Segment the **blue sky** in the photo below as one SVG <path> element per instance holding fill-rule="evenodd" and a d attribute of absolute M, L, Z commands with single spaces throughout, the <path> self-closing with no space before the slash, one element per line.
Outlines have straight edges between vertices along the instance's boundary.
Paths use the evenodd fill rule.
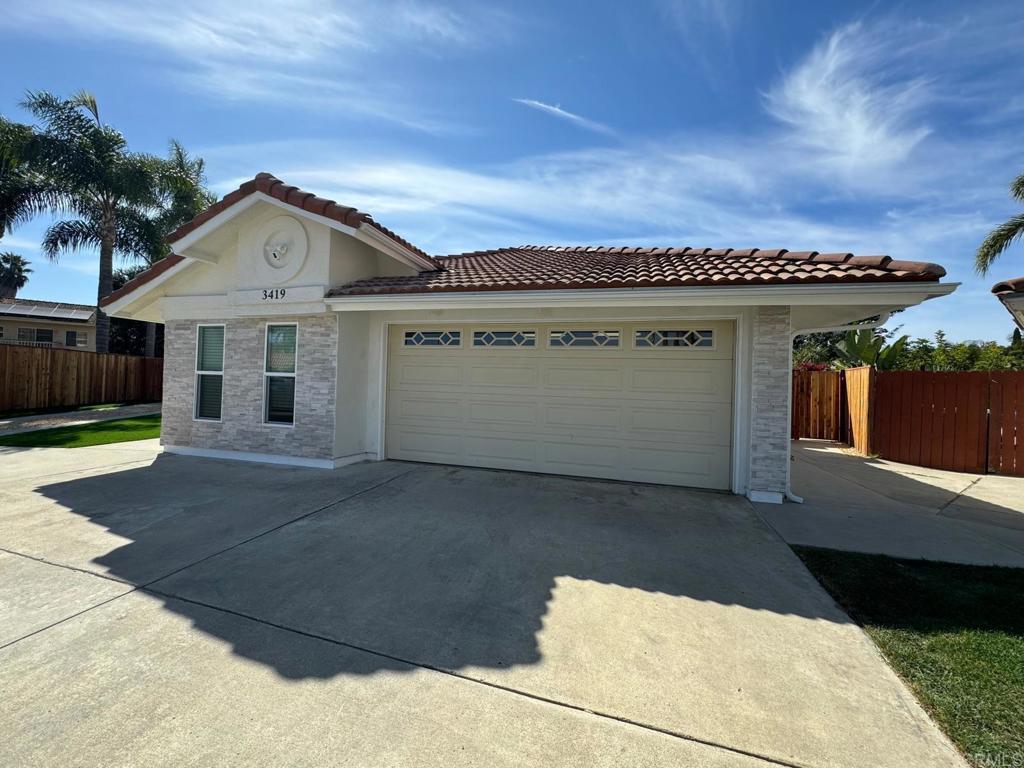
<path fill-rule="evenodd" d="M 684 0 L 476 3 L 376 0 L 372 2 L 164 0 L 36 0 L 7 8 L 0 22 L 6 50 L 0 80 L 0 113 L 25 120 L 18 103 L 28 88 L 66 94 L 83 87 L 97 94 L 103 119 L 121 129 L 134 149 L 162 153 L 172 136 L 207 159 L 210 185 L 221 195 L 261 170 L 363 210 L 433 254 L 528 243 L 725 246 L 849 251 L 942 263 L 962 287 L 953 295 L 899 315 L 905 333 L 927 336 L 942 327 L 955 339 L 1005 339 L 1012 327 L 1009 316 L 987 291 L 998 279 L 1024 274 L 1024 247 L 1014 246 L 986 279 L 973 275 L 973 250 L 991 227 L 1019 210 L 1006 191 L 1024 165 L 1022 73 L 1024 14 L 1018 3 L 760 2 L 756 0 Z M 37 251 L 43 221 L 8 234 L 1 246 L 31 258 L 35 271 L 25 297 L 87 302 L 95 297 L 96 255 L 78 254 L 49 265 Z"/>

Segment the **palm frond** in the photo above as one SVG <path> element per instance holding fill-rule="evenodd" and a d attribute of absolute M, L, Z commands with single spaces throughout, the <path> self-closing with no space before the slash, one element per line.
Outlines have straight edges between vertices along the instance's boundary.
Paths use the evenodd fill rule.
<path fill-rule="evenodd" d="M 1011 182 L 1010 190 L 1013 197 L 1019 201 L 1024 202 L 1024 172 Z"/>
<path fill-rule="evenodd" d="M 98 104 L 97 100 L 94 94 L 82 88 L 71 95 L 68 101 L 78 107 L 86 109 L 95 119 L 97 125 L 101 125 Z"/>
<path fill-rule="evenodd" d="M 80 219 L 58 221 L 50 226 L 46 231 L 42 240 L 41 249 L 45 257 L 52 261 L 58 261 L 60 254 L 82 250 L 86 248 L 99 248 L 101 240 L 99 230 L 94 222 Z"/>
<path fill-rule="evenodd" d="M 995 260 L 1016 240 L 1024 235 L 1024 214 L 1020 214 L 1011 218 L 991 232 L 979 248 L 975 257 L 975 269 L 981 275 L 985 275 Z"/>

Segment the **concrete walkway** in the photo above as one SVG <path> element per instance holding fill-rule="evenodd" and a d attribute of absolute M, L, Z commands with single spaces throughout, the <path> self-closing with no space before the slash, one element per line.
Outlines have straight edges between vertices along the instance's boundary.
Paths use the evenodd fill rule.
<path fill-rule="evenodd" d="M 0 449 L 0 733 L 0 766 L 209 765 L 524 767 L 767 768 L 965 768 L 965 764 L 866 637 L 742 497 L 683 489 L 397 462 L 366 463 L 329 471 L 163 455 L 153 441 L 78 449 Z"/>
<path fill-rule="evenodd" d="M 791 544 L 972 564 L 1024 567 L 1024 478 L 958 473 L 857 456 L 845 448 L 825 441 L 800 440 L 793 443 L 792 488 L 805 504 L 755 505 L 764 518 Z"/>
<path fill-rule="evenodd" d="M 15 417 L 0 419 L 0 436 L 4 436 L 45 429 L 85 424 L 101 421 L 134 417 L 160 413 L 161 403 L 145 403 L 97 410 L 82 410 Z"/>

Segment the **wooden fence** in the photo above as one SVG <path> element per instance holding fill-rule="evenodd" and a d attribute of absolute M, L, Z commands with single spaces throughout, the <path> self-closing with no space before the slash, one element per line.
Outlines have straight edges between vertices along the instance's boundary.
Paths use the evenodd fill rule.
<path fill-rule="evenodd" d="M 56 348 L 42 348 L 0 344 L 0 412 L 70 407 L 117 402 L 156 402 L 162 398 L 163 359 L 111 354 L 103 354 Z"/>
<path fill-rule="evenodd" d="M 1024 372 L 943 372 L 877 371 L 866 366 L 841 372 L 793 372 L 793 436 L 848 442 L 861 453 L 921 466 L 978 473 L 986 472 L 1024 476 Z M 833 415 L 834 403 L 838 403 L 839 416 Z"/>

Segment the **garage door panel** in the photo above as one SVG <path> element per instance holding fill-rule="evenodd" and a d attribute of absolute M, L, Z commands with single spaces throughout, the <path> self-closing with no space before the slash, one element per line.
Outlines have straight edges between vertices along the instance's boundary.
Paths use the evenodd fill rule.
<path fill-rule="evenodd" d="M 668 439 L 683 440 L 688 442 L 699 441 L 714 445 L 730 445 L 731 409 L 730 404 L 710 404 L 685 407 L 633 407 L 628 410 L 628 428 L 632 436 L 648 439 L 661 439 L 663 433 L 669 433 Z"/>
<path fill-rule="evenodd" d="M 524 428 L 532 428 L 537 426 L 539 406 L 534 402 L 521 402 L 479 401 L 470 400 L 465 411 L 468 425 L 481 424 L 489 424 L 507 426 L 518 426 Z"/>
<path fill-rule="evenodd" d="M 473 386 L 524 387 L 536 387 L 539 382 L 539 372 L 536 367 L 526 364 L 511 366 L 506 364 L 500 365 L 494 365 L 470 364 L 468 368 L 467 385 Z"/>
<path fill-rule="evenodd" d="M 442 365 L 434 363 L 428 364 L 418 361 L 407 360 L 399 368 L 399 381 L 404 385 L 452 385 L 461 383 L 462 373 L 461 367 L 449 365 Z"/>
<path fill-rule="evenodd" d="M 593 403 L 581 402 L 576 403 L 562 402 L 548 403 L 544 409 L 544 422 L 546 426 L 564 430 L 587 429 L 602 429 L 619 431 L 622 426 L 622 406 L 616 402 L 598 401 Z"/>
<path fill-rule="evenodd" d="M 529 349 L 461 346 L 405 349 L 399 327 L 392 330 L 388 368 L 386 451 L 389 458 L 727 489 L 730 483 L 733 371 L 731 322 L 700 323 L 700 329 L 714 329 L 716 348 L 633 347 L 637 325 L 619 324 L 621 346 L 614 348 L 556 348 L 547 346 L 551 325 L 535 325 L 537 345 Z M 461 327 L 462 339 L 470 339 L 474 325 Z M 664 329 L 677 329 L 676 323 L 665 324 Z"/>

